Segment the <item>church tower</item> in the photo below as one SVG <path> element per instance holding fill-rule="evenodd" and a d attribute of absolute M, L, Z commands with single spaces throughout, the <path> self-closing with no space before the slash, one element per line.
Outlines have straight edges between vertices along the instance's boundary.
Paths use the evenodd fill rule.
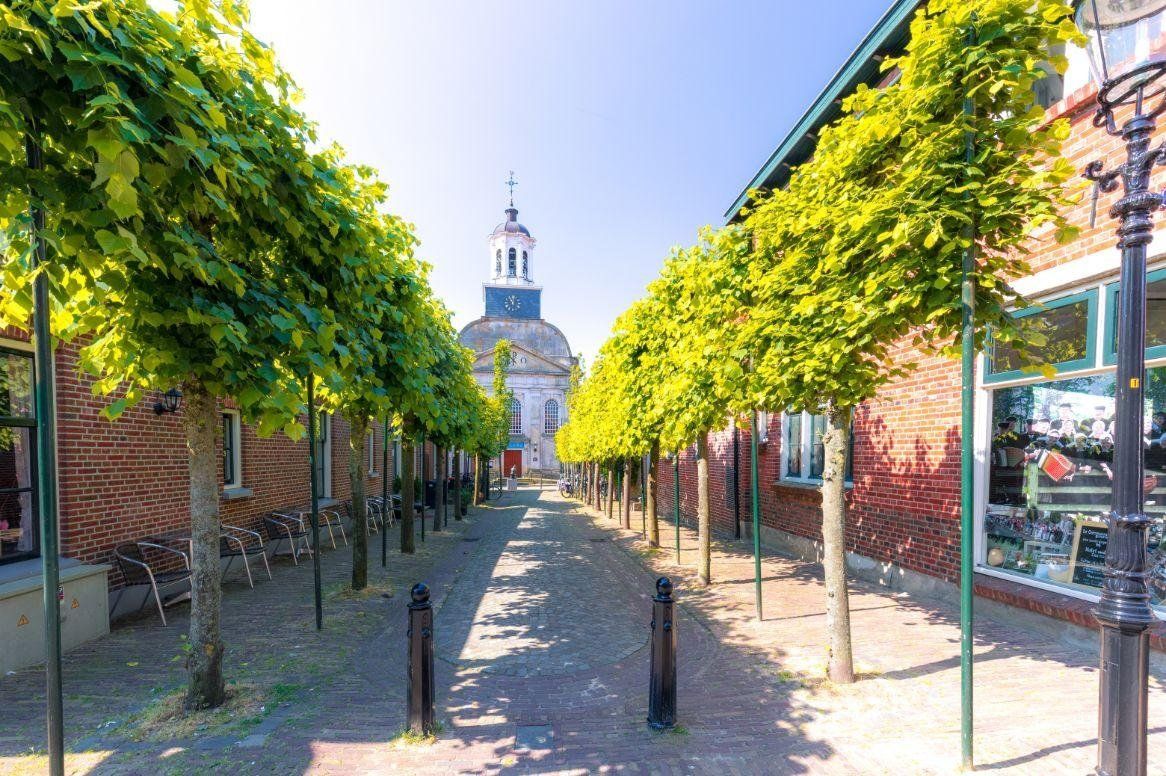
<path fill-rule="evenodd" d="M 490 280 L 483 284 L 483 292 L 486 317 L 496 317 L 537 319 L 541 317 L 541 287 L 533 281 L 534 257 L 536 241 L 525 226 L 517 221 L 518 211 L 514 206 L 513 187 L 516 183 L 512 174 L 507 183 L 510 187 L 510 205 L 505 211 L 507 218 L 494 229 L 489 239 Z"/>
<path fill-rule="evenodd" d="M 511 187 L 510 206 L 505 210 L 506 218 L 489 236 L 489 267 L 483 287 L 485 307 L 483 316 L 466 325 L 459 334 L 459 341 L 474 352 L 474 376 L 486 391 L 492 390 L 494 353 L 498 340 L 507 339 L 511 346 L 511 363 L 506 385 L 512 392 L 508 446 L 502 456 L 491 464 L 497 472 L 524 472 L 536 469 L 554 477 L 561 467 L 555 450 L 555 434 L 567 418 L 566 398 L 572 369 L 578 363 L 563 332 L 542 317 L 541 300 L 542 287 L 534 282 L 534 253 L 536 242 L 527 228 L 519 222 L 513 198 L 514 177 L 512 172 L 507 184 Z"/>

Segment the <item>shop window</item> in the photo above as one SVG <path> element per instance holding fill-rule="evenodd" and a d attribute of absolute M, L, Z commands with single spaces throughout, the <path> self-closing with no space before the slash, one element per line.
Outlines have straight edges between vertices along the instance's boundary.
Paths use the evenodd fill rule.
<path fill-rule="evenodd" d="M 802 412 L 788 412 L 783 415 L 782 479 L 809 482 L 821 482 L 824 470 L 824 436 L 826 429 L 826 416 Z M 853 426 L 849 438 L 845 470 L 845 479 L 848 483 L 853 481 L 852 455 L 854 438 Z"/>
<path fill-rule="evenodd" d="M 223 481 L 224 489 L 238 488 L 242 486 L 242 453 L 240 416 L 237 410 L 224 410 L 221 415 L 222 425 Z"/>
<path fill-rule="evenodd" d="M 39 557 L 39 537 L 36 507 L 36 423 L 34 405 L 34 382 L 32 354 L 0 347 L 0 564 Z"/>
<path fill-rule="evenodd" d="M 992 396 L 992 432 L 988 481 L 988 504 L 983 521 L 984 563 L 990 568 L 1076 593 L 1097 594 L 1102 583 L 1107 529 L 1103 518 L 1110 505 L 1112 483 L 1115 377 L 1113 372 L 996 389 Z M 1150 574 L 1148 581 L 1153 603 L 1160 606 L 1166 596 L 1166 366 L 1147 369 L 1143 446 L 1145 510 L 1154 520 L 1149 532 Z"/>
<path fill-rule="evenodd" d="M 1032 376 L 1037 373 L 1037 368 L 1029 364 L 1048 364 L 1058 371 L 1070 371 L 1095 366 L 1095 345 L 1097 290 L 1090 290 L 1085 292 L 1068 296 L 1014 313 L 1022 330 L 1034 340 L 1043 339 L 1045 344 L 1031 346 L 1026 353 L 1002 345 L 991 348 L 986 381 L 994 382 Z"/>
<path fill-rule="evenodd" d="M 1166 357 L 1166 268 L 1147 273 L 1146 300 L 1146 330 L 1145 334 L 1146 358 L 1151 359 Z M 1106 344 L 1105 357 L 1105 364 L 1116 364 L 1118 307 L 1120 302 L 1120 291 L 1118 282 L 1106 285 L 1106 308 L 1104 340 Z"/>

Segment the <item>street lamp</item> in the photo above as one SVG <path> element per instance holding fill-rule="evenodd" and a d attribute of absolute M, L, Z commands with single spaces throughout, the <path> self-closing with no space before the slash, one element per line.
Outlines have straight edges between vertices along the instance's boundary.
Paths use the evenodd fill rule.
<path fill-rule="evenodd" d="M 1166 108 L 1166 58 L 1159 52 L 1166 11 L 1166 0 L 1082 0 L 1076 11 L 1076 24 L 1087 37 L 1090 62 L 1098 88 L 1098 110 L 1093 124 L 1126 141 L 1127 160 L 1114 170 L 1104 171 L 1100 159 L 1087 165 L 1084 175 L 1106 193 L 1123 186 L 1123 195 L 1110 210 L 1119 221 L 1118 246 L 1122 253 L 1117 333 L 1118 339 L 1113 491 L 1103 586 L 1095 613 L 1101 627 L 1099 735 L 1096 773 L 1105 776 L 1145 776 L 1147 767 L 1148 627 L 1155 621 L 1147 585 L 1147 537 L 1150 520 L 1143 511 L 1143 441 L 1145 329 L 1146 247 L 1152 238 L 1153 212 L 1166 202 L 1163 194 L 1148 190 L 1152 167 L 1166 163 L 1166 147 L 1149 147 L 1157 118 Z M 1116 112 L 1121 111 L 1123 123 L 1119 129 Z"/>

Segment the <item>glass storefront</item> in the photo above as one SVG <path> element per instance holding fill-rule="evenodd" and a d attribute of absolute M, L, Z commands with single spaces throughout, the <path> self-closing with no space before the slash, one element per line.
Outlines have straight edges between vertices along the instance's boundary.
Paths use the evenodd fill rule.
<path fill-rule="evenodd" d="M 1112 489 L 1115 376 L 1112 367 L 1115 338 L 1111 320 L 1100 321 L 1095 300 L 1105 298 L 1108 313 L 1117 297 L 1116 282 L 1087 291 L 1062 298 L 1020 315 L 1045 334 L 1043 351 L 1058 373 L 1092 371 L 1079 376 L 1061 375 L 1031 383 L 1031 372 L 1020 376 L 1027 381 L 1016 385 L 993 385 L 998 382 L 1016 381 L 1022 364 L 1014 353 L 1001 352 L 989 359 L 985 387 L 991 390 L 991 440 L 988 452 L 987 505 L 982 517 L 983 545 L 980 565 L 1011 575 L 1079 593 L 1097 595 L 1102 583 L 1108 532 L 1105 516 L 1110 507 Z M 1150 590 L 1154 606 L 1166 605 L 1166 365 L 1147 368 L 1143 436 L 1145 512 L 1155 519 L 1149 532 Z M 1151 301 L 1148 312 L 1148 358 L 1154 358 L 1163 341 L 1155 335 L 1166 329 L 1166 306 Z M 1156 285 L 1159 273 L 1151 273 L 1151 299 L 1166 281 Z"/>

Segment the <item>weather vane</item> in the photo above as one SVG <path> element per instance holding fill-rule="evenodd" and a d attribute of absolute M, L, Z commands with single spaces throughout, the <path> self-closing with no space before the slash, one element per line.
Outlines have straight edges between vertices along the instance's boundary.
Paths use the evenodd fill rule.
<path fill-rule="evenodd" d="M 514 172 L 512 169 L 509 174 L 509 179 L 504 183 L 509 186 L 510 192 L 510 206 L 514 207 L 513 192 L 514 188 L 517 184 L 517 182 L 514 178 Z"/>

